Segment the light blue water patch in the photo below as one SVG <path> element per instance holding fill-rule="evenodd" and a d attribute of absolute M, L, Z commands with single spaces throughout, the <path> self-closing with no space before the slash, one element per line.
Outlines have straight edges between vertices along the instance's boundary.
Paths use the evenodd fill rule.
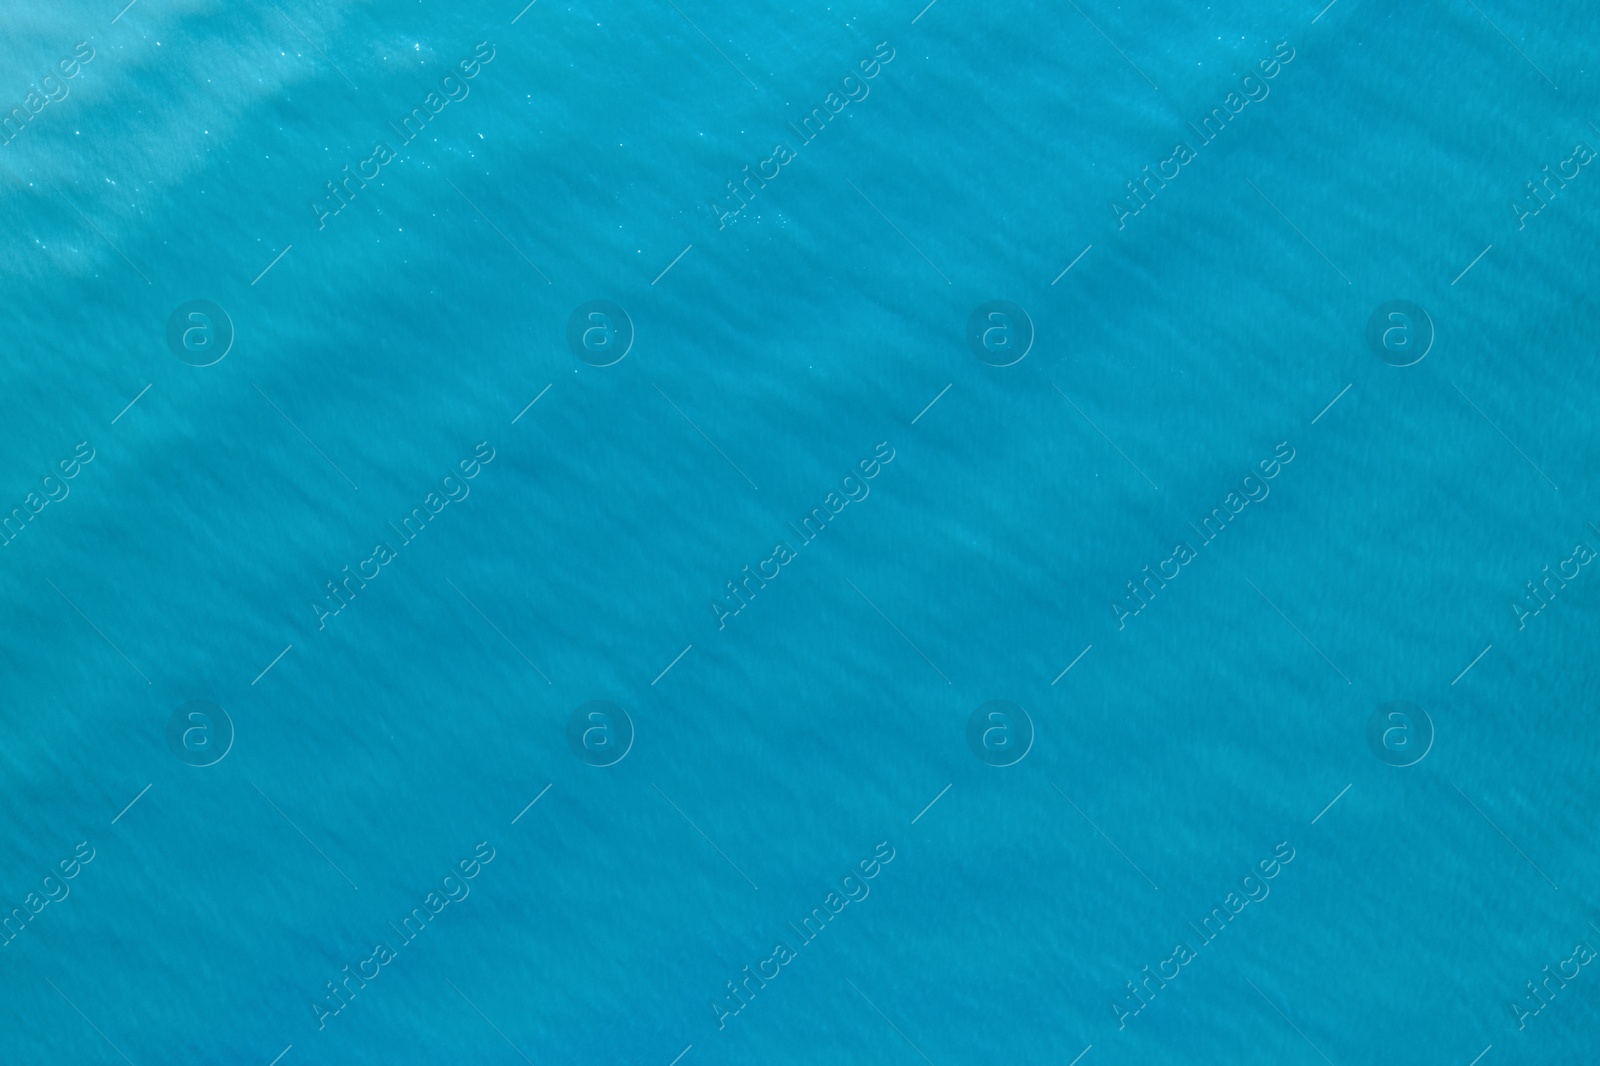
<path fill-rule="evenodd" d="M 1584 6 L 1397 9 L 1357 0 L 1290 8 L 934 3 L 842 7 L 560 4 L 70 3 L 0 15 L 0 270 L 5 290 L 0 429 L 0 582 L 7 606 L 0 788 L 0 1060 L 22 1063 L 997 1063 L 1585 1061 L 1594 1044 L 1600 917 L 1592 833 L 1599 451 L 1594 440 L 1595 25 Z"/>

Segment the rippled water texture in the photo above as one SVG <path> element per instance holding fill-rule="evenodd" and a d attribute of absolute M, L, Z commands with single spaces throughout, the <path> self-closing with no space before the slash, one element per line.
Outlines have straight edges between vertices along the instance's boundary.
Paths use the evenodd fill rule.
<path fill-rule="evenodd" d="M 0 580 L 7 618 L 0 660 L 0 1057 L 5 1063 L 979 1064 L 1588 1062 L 1600 1009 L 1600 865 L 1594 846 L 1600 447 L 1596 446 L 1597 27 L 1588 4 L 1043 4 L 378 3 L 67 0 L 0 12 Z"/>

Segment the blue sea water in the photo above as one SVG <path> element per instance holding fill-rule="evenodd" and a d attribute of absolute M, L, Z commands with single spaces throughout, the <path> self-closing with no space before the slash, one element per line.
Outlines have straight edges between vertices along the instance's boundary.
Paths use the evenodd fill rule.
<path fill-rule="evenodd" d="M 1594 843 L 1600 524 L 1596 444 L 1597 30 L 1590 5 L 1165 3 L 567 4 L 67 0 L 0 11 L 0 503 L 6 636 L 0 656 L 0 1063 L 989 1064 L 1593 1062 L 1600 1042 L 1600 861 Z"/>

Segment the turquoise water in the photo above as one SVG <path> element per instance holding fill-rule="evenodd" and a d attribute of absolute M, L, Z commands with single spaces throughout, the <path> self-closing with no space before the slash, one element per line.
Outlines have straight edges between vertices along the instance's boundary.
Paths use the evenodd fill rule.
<path fill-rule="evenodd" d="M 729 5 L 67 2 L 0 14 L 0 261 L 6 298 L 0 418 L 5 606 L 0 1061 L 23 1063 L 1312 1063 L 1590 1062 L 1600 1010 L 1600 865 L 1593 842 L 1600 446 L 1595 441 L 1596 29 L 1589 7 L 1313 5 Z"/>

